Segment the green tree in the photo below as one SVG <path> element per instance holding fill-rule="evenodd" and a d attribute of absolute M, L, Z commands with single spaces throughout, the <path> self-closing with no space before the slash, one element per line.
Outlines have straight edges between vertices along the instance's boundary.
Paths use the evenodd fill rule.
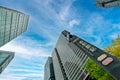
<path fill-rule="evenodd" d="M 119 37 L 115 40 L 113 40 L 111 45 L 105 48 L 105 51 L 110 53 L 114 55 L 115 56 L 120 59 L 120 36 L 117 36 Z"/>
<path fill-rule="evenodd" d="M 92 79 L 101 80 L 116 80 L 112 78 L 114 77 L 112 77 L 98 65 L 92 60 L 90 59 L 89 58 L 85 65 L 86 69 L 90 74 L 90 76 Z M 115 56 L 119 58 L 120 60 L 120 36 L 117 36 L 119 37 L 115 40 L 113 40 L 111 45 L 106 47 L 105 50 L 106 52 L 110 53 Z"/>
<path fill-rule="evenodd" d="M 89 58 L 85 65 L 86 69 L 90 74 L 90 78 L 98 80 L 115 80 L 105 71 L 97 64 L 91 59 Z"/>

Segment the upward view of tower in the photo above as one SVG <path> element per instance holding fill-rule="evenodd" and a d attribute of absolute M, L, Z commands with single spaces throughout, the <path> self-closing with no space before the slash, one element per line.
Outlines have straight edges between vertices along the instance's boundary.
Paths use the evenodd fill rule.
<path fill-rule="evenodd" d="M 18 36 L 27 30 L 27 28 L 29 16 L 21 12 L 7 8 L 0 6 L 0 47 L 4 45 L 5 44 Z"/>
<path fill-rule="evenodd" d="M 65 31 L 63 31 L 60 36 L 58 40 L 54 50 L 53 51 L 52 55 L 54 68 L 55 74 L 55 76 L 56 80 L 85 80 L 87 78 L 88 74 L 85 69 L 84 65 L 88 58 L 88 57 L 85 53 L 72 43 L 70 42 L 72 41 L 77 38 L 76 37 L 76 36 L 71 35 L 69 32 Z"/>
<path fill-rule="evenodd" d="M 29 16 L 21 12 L 11 9 L 0 6 L 0 47 L 12 40 L 27 30 L 27 28 Z M 14 57 L 14 52 L 4 51 L 0 51 L 0 73 L 3 71 Z"/>
<path fill-rule="evenodd" d="M 86 80 L 86 79 L 89 74 L 90 73 L 87 73 L 84 66 L 86 61 L 87 61 L 88 57 L 84 52 L 85 51 L 80 50 L 79 47 L 75 46 L 72 41 L 74 41 L 77 37 L 72 35 L 68 32 L 67 31 L 63 31 L 60 36 L 54 49 L 52 53 L 53 65 L 55 75 L 55 79 L 58 80 Z M 43 78 L 45 79 L 43 80 L 49 80 L 47 79 Z M 46 75 L 44 76 L 47 77 Z M 46 73 L 46 69 L 45 72 Z"/>
<path fill-rule="evenodd" d="M 96 0 L 96 6 L 99 7 L 110 8 L 111 7 L 120 6 L 120 0 Z"/>
<path fill-rule="evenodd" d="M 120 80 L 120 60 L 110 54 L 107 53 L 93 45 L 82 39 L 74 35 L 70 34 L 71 33 L 65 30 L 61 33 L 61 34 L 54 49 L 52 53 L 53 66 L 55 77 L 56 80 L 93 80 L 89 78 L 89 73 L 86 71 L 85 64 L 88 59 L 88 57 L 90 58 L 99 65 L 107 72 L 117 80 Z M 45 67 L 45 73 L 50 71 L 47 71 L 49 67 L 46 67 L 46 64 Z M 50 80 L 45 78 L 48 76 L 50 76 L 50 73 L 46 75 L 45 76 L 44 80 Z M 48 61 L 48 59 L 46 63 L 47 65 Z"/>

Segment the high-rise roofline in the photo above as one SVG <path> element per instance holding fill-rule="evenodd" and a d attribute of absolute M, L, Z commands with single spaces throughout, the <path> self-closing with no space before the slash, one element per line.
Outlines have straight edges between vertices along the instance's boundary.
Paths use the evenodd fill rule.
<path fill-rule="evenodd" d="M 14 11 L 19 13 L 24 14 L 28 16 L 29 16 L 29 15 L 17 10 L 8 8 L 9 7 L 0 6 L 0 8 L 6 9 L 7 10 Z"/>

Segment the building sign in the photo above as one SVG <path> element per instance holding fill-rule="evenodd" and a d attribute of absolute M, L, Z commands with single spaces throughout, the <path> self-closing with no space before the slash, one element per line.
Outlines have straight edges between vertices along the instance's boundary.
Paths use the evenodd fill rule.
<path fill-rule="evenodd" d="M 117 80 L 120 80 L 120 60 L 115 57 L 112 55 L 107 53 L 93 45 L 84 40 L 80 38 L 75 38 L 77 39 L 73 40 L 73 44 L 74 44 L 79 47 L 80 50 L 84 51 L 84 54 L 88 55 L 88 57 L 89 57 L 99 65 L 112 76 Z"/>
<path fill-rule="evenodd" d="M 81 40 L 79 41 L 80 45 L 81 45 L 85 48 L 91 52 L 94 52 L 98 49 L 85 41 Z"/>

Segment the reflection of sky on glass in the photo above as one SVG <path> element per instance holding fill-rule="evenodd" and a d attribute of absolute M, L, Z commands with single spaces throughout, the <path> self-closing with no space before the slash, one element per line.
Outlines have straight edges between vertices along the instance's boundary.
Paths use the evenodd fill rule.
<path fill-rule="evenodd" d="M 74 34 L 75 34 L 84 39 L 88 41 L 102 49 L 111 43 L 111 40 L 115 39 L 118 35 L 119 34 L 120 36 L 120 22 L 119 24 L 120 18 L 119 14 L 120 12 L 119 7 L 111 8 L 103 9 L 105 8 L 96 8 L 95 5 L 95 0 L 88 0 L 87 2 L 83 0 L 29 0 L 31 1 L 23 0 L 0 0 L 0 5 L 20 11 L 30 15 L 30 18 L 27 32 L 26 32 L 20 36 L 4 46 L 0 49 L 7 50 L 8 50 L 16 52 L 15 58 L 13 60 L 0 76 L 0 80 L 43 80 L 44 72 L 44 65 L 46 60 L 49 55 L 51 55 L 52 51 L 59 36 L 61 31 L 65 29 L 69 31 Z"/>

